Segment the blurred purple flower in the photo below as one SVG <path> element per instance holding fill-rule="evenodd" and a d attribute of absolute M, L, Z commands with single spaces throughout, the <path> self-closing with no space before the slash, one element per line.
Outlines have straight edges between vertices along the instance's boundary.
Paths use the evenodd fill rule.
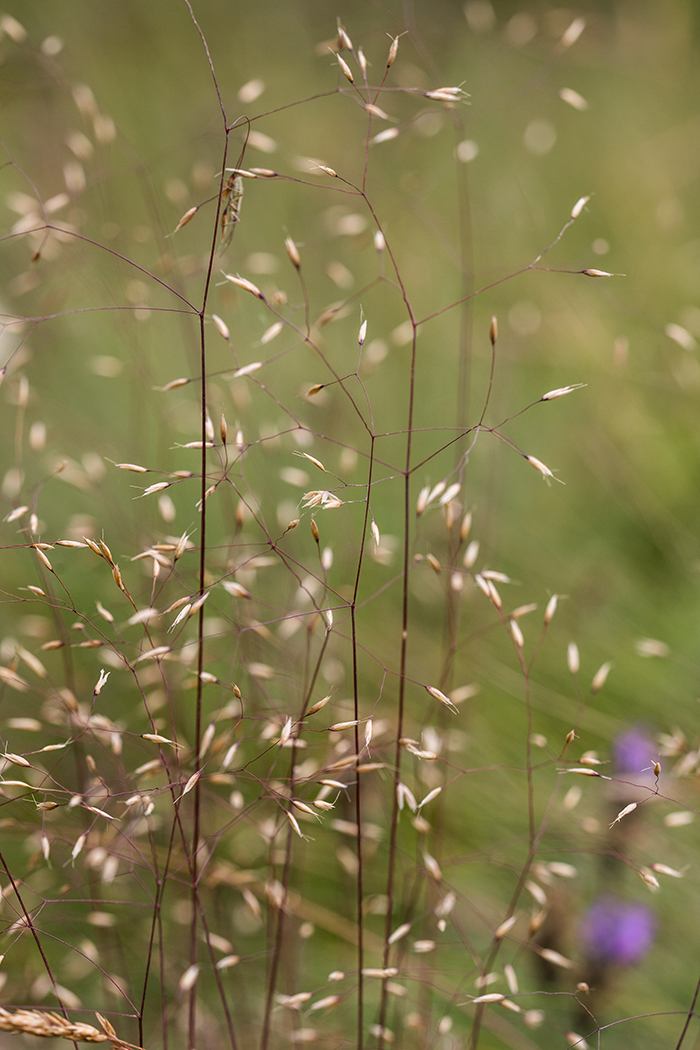
<path fill-rule="evenodd" d="M 614 772 L 619 775 L 627 773 L 636 774 L 650 767 L 659 748 L 651 736 L 640 727 L 634 727 L 618 735 L 613 742 L 612 756 Z"/>
<path fill-rule="evenodd" d="M 656 924 L 655 915 L 648 906 L 640 902 L 626 901 L 610 895 L 597 898 L 584 917 L 581 929 L 582 940 L 587 955 L 598 962 L 616 965 L 630 965 L 639 962 L 648 952 L 654 939 Z"/>

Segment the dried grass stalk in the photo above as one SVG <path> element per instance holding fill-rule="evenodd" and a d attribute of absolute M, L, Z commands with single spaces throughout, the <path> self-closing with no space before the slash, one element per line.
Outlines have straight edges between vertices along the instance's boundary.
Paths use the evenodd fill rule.
<path fill-rule="evenodd" d="M 94 1043 L 109 1042 L 112 1046 L 121 1050 L 142 1050 L 133 1044 L 127 1043 L 119 1039 L 111 1023 L 97 1013 L 96 1016 L 103 1030 L 101 1031 L 93 1026 L 85 1023 L 73 1023 L 55 1013 L 46 1013 L 34 1010 L 23 1010 L 9 1011 L 0 1007 L 0 1030 L 15 1034 L 26 1033 L 37 1037 L 54 1038 L 58 1037 L 77 1042 L 82 1041 Z"/>

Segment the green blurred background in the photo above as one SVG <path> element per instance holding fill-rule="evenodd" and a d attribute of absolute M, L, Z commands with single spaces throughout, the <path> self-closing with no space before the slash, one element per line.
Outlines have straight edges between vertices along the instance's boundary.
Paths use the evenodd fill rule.
<path fill-rule="evenodd" d="M 290 334 L 260 343 L 273 319 L 256 299 L 220 283 L 219 266 L 288 296 L 287 314 L 303 327 L 300 291 L 283 248 L 286 235 L 300 246 L 313 317 L 360 291 L 346 315 L 320 330 L 318 344 L 339 374 L 355 373 L 361 307 L 370 324 L 361 374 L 372 406 L 380 464 L 372 509 L 388 552 L 366 566 L 363 579 L 361 686 L 369 708 L 379 696 L 383 664 L 395 671 L 399 642 L 401 481 L 409 351 L 400 328 L 408 316 L 395 287 L 372 284 L 379 268 L 363 203 L 299 160 L 313 157 L 355 184 L 362 178 L 367 121 L 327 46 L 335 40 L 337 18 L 368 57 L 371 83 L 380 81 L 390 38 L 401 33 L 398 57 L 379 101 L 400 135 L 369 148 L 367 192 L 391 245 L 417 319 L 433 314 L 479 287 L 497 286 L 419 327 L 415 461 L 433 456 L 415 475 L 415 491 L 449 477 L 465 444 L 447 447 L 451 429 L 478 422 L 489 377 L 489 319 L 499 317 L 495 384 L 485 423 L 495 425 L 554 388 L 585 382 L 585 390 L 534 408 L 502 429 L 520 449 L 544 461 L 566 485 L 546 485 L 521 457 L 489 434 L 481 434 L 465 474 L 462 500 L 473 512 L 478 562 L 512 577 L 508 606 L 538 601 L 541 610 L 521 623 L 531 653 L 548 596 L 564 595 L 532 674 L 533 731 L 548 739 L 541 760 L 560 754 L 566 732 L 577 725 L 576 755 L 593 748 L 607 761 L 612 738 L 634 724 L 658 734 L 681 726 L 691 750 L 696 745 L 698 576 L 700 257 L 697 193 L 700 165 L 698 4 L 673 0 L 614 0 L 564 9 L 550 3 L 364 2 L 199 2 L 194 4 L 229 120 L 246 113 L 258 134 L 243 160 L 305 181 L 248 180 L 232 246 L 217 259 L 209 307 L 231 327 L 234 355 L 209 324 L 210 411 L 253 442 L 242 474 L 273 537 L 298 513 L 301 490 L 280 475 L 305 448 L 356 486 L 348 497 L 361 499 L 367 435 L 343 398 L 303 396 L 311 384 L 328 380 L 324 363 Z M 50 199 L 69 188 L 73 199 L 57 215 L 82 235 L 141 265 L 198 305 L 214 205 L 171 237 L 183 212 L 214 194 L 223 151 L 222 119 L 203 47 L 184 4 L 171 0 L 60 0 L 49 5 L 17 0 L 10 11 L 27 30 L 26 41 L 3 35 L 0 80 L 4 230 L 22 217 L 18 193 Z M 5 512 L 36 499 L 43 539 L 102 534 L 123 564 L 144 545 L 197 526 L 194 487 L 171 487 L 174 522 L 160 520 L 155 499 L 133 502 L 135 475 L 115 471 L 110 462 L 139 462 L 160 471 L 197 468 L 197 453 L 173 448 L 198 437 L 197 388 L 155 389 L 198 372 L 196 319 L 165 287 L 86 242 L 65 239 L 32 265 L 26 237 L 3 241 L 3 313 L 44 320 L 27 323 L 4 384 L 0 437 Z M 454 740 L 454 768 L 500 767 L 459 781 L 441 822 L 441 862 L 457 887 L 495 921 L 523 855 L 523 683 L 509 640 L 480 591 L 464 597 L 456 656 L 443 687 L 479 684 Z M 664 829 L 662 818 L 675 804 L 658 802 L 629 848 L 638 862 L 690 867 L 683 882 L 666 882 L 652 902 L 661 920 L 656 946 L 644 965 L 619 977 L 617 1002 L 600 1007 L 602 1024 L 626 1015 L 686 1010 L 697 978 L 697 869 L 693 828 Z M 553 819 L 548 859 L 573 858 L 581 872 L 576 888 L 561 898 L 561 950 L 575 955 L 578 915 L 606 881 L 595 855 L 606 850 L 609 800 L 586 780 L 580 806 Z M 423 562 L 412 577 L 408 676 L 417 683 L 437 682 L 444 668 L 445 586 Z M 1 623 L 7 664 L 17 638 L 31 650 L 47 637 L 32 611 L 11 598 L 36 579 L 16 525 L 4 524 Z M 362 506 L 320 514 L 321 544 L 335 549 L 329 584 L 347 599 Z M 50 554 L 80 611 L 116 601 L 109 573 L 91 574 L 87 552 Z M 267 660 L 265 643 L 241 628 L 228 606 L 210 664 L 223 679 L 239 658 Z M 629 1048 L 674 1038 L 682 1022 L 675 1017 L 631 1022 L 603 1034 L 607 1046 Z M 542 265 L 564 270 L 595 268 L 625 276 L 596 280 L 579 274 L 531 272 L 499 284 L 550 245 L 583 194 L 592 200 Z M 231 566 L 236 499 L 225 492 L 210 519 L 218 574 Z M 295 579 L 259 583 L 257 617 L 275 628 L 295 602 Z M 435 511 L 420 519 L 412 552 L 449 560 L 443 516 Z M 332 910 L 346 891 L 309 860 L 311 891 Z M 304 573 L 317 567 L 306 518 L 288 547 Z M 469 101 L 449 108 L 405 89 L 462 85 Z M 75 107 L 74 87 L 88 84 L 104 121 L 101 132 Z M 347 646 L 340 645 L 326 686 L 350 692 Z M 234 367 L 261 359 L 266 390 L 229 379 Z M 91 689 L 102 657 L 75 652 L 76 682 Z M 554 1023 L 531 1036 L 538 1045 L 562 1045 L 569 1000 Z M 605 688 L 583 709 L 578 702 L 598 666 L 614 663 Z M 583 687 L 573 686 L 565 660 L 570 641 L 580 646 Z M 538 816 L 558 783 L 550 765 L 538 781 Z M 25 435 L 37 420 L 47 425 L 46 448 L 28 449 Z M 638 641 L 655 638 L 669 647 L 663 659 L 639 655 Z M 693 779 L 663 789 L 692 807 L 696 793 Z M 299 420 L 315 435 L 313 445 L 296 444 L 287 433 Z M 651 902 L 647 888 L 628 870 L 625 892 Z M 257 78 L 265 83 L 259 98 L 243 104 L 238 91 Z M 151 583 L 133 572 L 133 593 L 147 606 Z M 586 28 L 569 49 L 560 40 L 576 17 Z M 0 365 L 15 351 L 16 328 L 5 330 Z M 250 532 L 248 556 L 265 549 L 263 533 Z M 244 134 L 233 131 L 228 164 L 235 164 Z M 308 967 L 328 971 L 332 944 Z M 135 692 L 110 717 L 130 719 Z M 143 639 L 132 627 L 125 644 L 133 656 Z M 29 404 L 21 409 L 21 375 L 29 380 Z M 388 820 L 378 795 L 370 819 Z M 445 970 L 463 966 L 458 943 Z M 61 458 L 71 469 L 46 480 Z M 192 733 L 183 708 L 180 731 Z M 380 703 L 374 717 L 393 717 Z"/>

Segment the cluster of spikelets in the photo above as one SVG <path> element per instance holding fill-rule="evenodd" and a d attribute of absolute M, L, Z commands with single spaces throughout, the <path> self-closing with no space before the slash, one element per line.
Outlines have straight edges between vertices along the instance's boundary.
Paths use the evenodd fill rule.
<path fill-rule="evenodd" d="M 15 1034 L 25 1034 L 45 1038 L 63 1038 L 75 1042 L 108 1043 L 116 1050 L 141 1050 L 133 1044 L 127 1043 L 119 1038 L 110 1022 L 97 1012 L 96 1016 L 102 1028 L 102 1031 L 86 1023 L 74 1023 L 55 1013 L 49 1013 L 33 1010 L 23 1010 L 9 1011 L 0 1007 L 0 1030 Z"/>

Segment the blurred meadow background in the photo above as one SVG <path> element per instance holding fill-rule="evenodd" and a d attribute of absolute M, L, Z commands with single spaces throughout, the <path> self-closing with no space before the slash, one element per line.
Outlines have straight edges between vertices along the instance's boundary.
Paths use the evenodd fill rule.
<path fill-rule="evenodd" d="M 224 3 L 220 0 L 75 0 L 46 4 L 17 0 L 0 17 L 2 272 L 1 306 L 0 813 L 0 1040 L 31 1045 L 43 1012 L 92 1026 L 97 1010 L 126 1042 L 145 1047 L 504 1048 L 691 1046 L 699 1032 L 688 1020 L 698 979 L 697 718 L 700 252 L 698 232 L 700 8 L 687 0 L 591 0 L 576 7 L 481 0 Z"/>

